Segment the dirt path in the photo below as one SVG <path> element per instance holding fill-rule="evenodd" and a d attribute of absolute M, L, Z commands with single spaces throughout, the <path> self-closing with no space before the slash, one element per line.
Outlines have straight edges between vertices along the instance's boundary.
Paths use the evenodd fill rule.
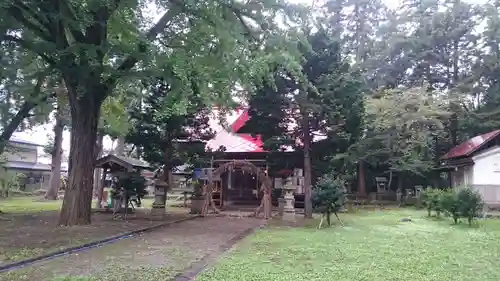
<path fill-rule="evenodd" d="M 21 280 L 39 281 L 46 280 L 96 280 L 109 281 L 113 280 L 130 281 L 170 280 L 176 275 L 184 271 L 197 261 L 209 254 L 219 251 L 229 241 L 249 229 L 259 225 L 263 222 L 257 219 L 247 218 L 215 217 L 197 219 L 166 227 L 129 239 L 122 240 L 109 245 L 39 263 L 28 268 L 0 274 L 0 281 Z"/>
<path fill-rule="evenodd" d="M 99 240 L 131 231 L 141 229 L 187 217 L 188 209 L 179 209 L 178 212 L 172 212 L 173 208 L 169 208 L 169 214 L 161 221 L 156 221 L 152 220 L 148 210 L 138 209 L 134 214 L 130 214 L 127 221 L 114 219 L 112 213 L 92 213 L 92 225 L 87 226 L 69 227 L 58 227 L 57 224 L 59 215 L 59 211 L 47 211 L 29 214 L 21 213 L 4 214 L 0 215 L 0 265 L 37 256 L 54 252 L 61 249 L 85 244 L 94 241 Z"/>

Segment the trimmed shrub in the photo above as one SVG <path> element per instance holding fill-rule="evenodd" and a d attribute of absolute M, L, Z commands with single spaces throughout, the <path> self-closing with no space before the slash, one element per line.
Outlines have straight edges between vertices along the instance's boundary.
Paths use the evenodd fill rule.
<path fill-rule="evenodd" d="M 466 218 L 470 226 L 473 223 L 474 219 L 479 216 L 482 210 L 483 206 L 483 201 L 479 193 L 471 188 L 467 187 L 468 188 L 461 188 L 448 191 L 444 192 L 441 198 L 441 205 L 444 211 L 451 217 L 456 225 L 458 223 L 460 218 Z"/>
<path fill-rule="evenodd" d="M 458 199 L 458 193 L 454 190 L 451 190 L 444 192 L 441 198 L 441 204 L 443 209 L 447 214 L 447 215 L 451 216 L 455 224 L 457 224 L 459 220 L 460 216 L 460 203 Z"/>
<path fill-rule="evenodd" d="M 430 218 L 432 211 L 436 212 L 436 217 L 440 217 L 441 212 L 443 211 L 442 200 L 442 199 L 444 192 L 443 190 L 431 188 L 428 188 L 422 193 L 423 201 L 428 212 L 428 215 Z"/>
<path fill-rule="evenodd" d="M 457 193 L 457 197 L 459 208 L 459 210 L 461 217 L 467 218 L 468 224 L 471 225 L 475 218 L 479 216 L 482 210 L 484 204 L 482 199 L 479 193 L 471 188 L 461 188 Z"/>
<path fill-rule="evenodd" d="M 319 229 L 323 220 L 326 216 L 328 226 L 332 225 L 331 224 L 330 217 L 333 213 L 342 224 L 341 220 L 338 216 L 338 212 L 343 208 L 345 201 L 345 181 L 340 178 L 327 174 L 320 178 L 320 179 L 314 187 L 312 200 L 313 208 L 318 212 L 322 213 L 323 217 L 320 224 Z"/>

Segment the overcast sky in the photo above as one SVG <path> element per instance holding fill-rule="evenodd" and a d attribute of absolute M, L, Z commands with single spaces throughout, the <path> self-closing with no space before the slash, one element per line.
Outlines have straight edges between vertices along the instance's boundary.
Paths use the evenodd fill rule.
<path fill-rule="evenodd" d="M 52 130 L 53 124 L 49 123 L 42 126 L 38 126 L 32 130 L 23 132 L 18 132 L 14 133 L 15 137 L 34 142 L 39 144 L 44 145 L 48 142 L 49 136 L 53 134 Z M 63 148 L 65 151 L 66 156 L 69 155 L 70 141 L 70 135 L 68 130 L 63 133 Z M 290 2 L 299 3 L 310 4 L 315 3 L 317 5 L 324 0 L 289 0 Z M 150 6 L 148 10 L 151 12 L 151 16 L 157 19 L 161 17 L 160 11 L 153 6 Z M 106 137 L 104 140 L 104 150 L 112 149 L 114 145 L 110 138 Z M 395 8 L 399 4 L 399 0 L 385 0 L 389 7 Z M 50 163 L 50 158 L 40 158 L 39 161 L 45 163 Z M 483 3 L 487 0 L 471 0 L 467 2 L 478 3 Z M 42 153 L 42 149 L 40 149 L 40 153 Z"/>

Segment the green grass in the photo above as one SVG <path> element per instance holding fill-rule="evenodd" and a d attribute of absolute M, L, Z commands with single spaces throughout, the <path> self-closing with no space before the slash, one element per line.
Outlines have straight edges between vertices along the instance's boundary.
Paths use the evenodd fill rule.
<path fill-rule="evenodd" d="M 306 280 L 310 281 L 321 280 L 350 281 L 355 280 L 378 281 L 399 280 L 426 281 L 430 280 L 441 281 L 465 280 L 470 281 L 500 281 L 500 270 L 497 263 L 500 258 L 500 221 L 495 220 L 481 221 L 478 227 L 469 227 L 465 225 L 452 225 L 449 220 L 436 220 L 425 218 L 423 212 L 408 210 L 362 212 L 341 216 L 347 226 L 318 230 L 312 227 L 294 228 L 271 226 L 258 232 L 241 243 L 239 247 L 220 261 L 218 265 L 197 277 L 196 281 L 235 280 L 241 281 L 260 280 L 286 281 Z M 413 222 L 399 222 L 403 217 L 411 217 Z"/>
<path fill-rule="evenodd" d="M 43 201 L 36 197 L 11 197 L 6 199 L 0 199 L 0 211 L 7 213 L 33 213 L 43 211 L 56 211 L 60 209 L 62 204 L 62 200 L 48 201 Z"/>
<path fill-rule="evenodd" d="M 4 199 L 0 199 L 0 211 L 6 213 L 35 213 L 43 211 L 59 211 L 62 205 L 62 200 L 43 200 L 42 197 L 26 196 L 22 196 L 18 197 L 12 197 Z M 154 200 L 150 198 L 142 199 L 142 206 L 145 208 L 151 208 Z M 167 209 L 172 208 L 171 205 L 175 204 L 179 204 L 179 202 L 169 201 L 167 204 Z M 93 200 L 92 207 L 95 203 Z"/>

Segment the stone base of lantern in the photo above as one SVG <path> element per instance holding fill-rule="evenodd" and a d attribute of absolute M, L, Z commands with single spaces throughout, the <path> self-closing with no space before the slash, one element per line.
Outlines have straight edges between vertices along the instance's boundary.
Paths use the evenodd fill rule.
<path fill-rule="evenodd" d="M 282 220 L 292 222 L 296 221 L 295 220 L 295 216 L 294 197 L 293 193 L 296 189 L 296 185 L 292 184 L 292 182 L 291 178 L 288 178 L 285 185 L 282 188 L 285 192 L 283 200 L 284 200 L 284 204 L 283 211 Z"/>
<path fill-rule="evenodd" d="M 164 218 L 166 210 L 165 198 L 166 194 L 165 191 L 166 187 L 164 183 L 159 181 L 155 185 L 155 194 L 154 201 L 152 205 L 151 213 L 152 219 L 156 219 L 161 220 Z"/>
<path fill-rule="evenodd" d="M 151 218 L 154 220 L 161 220 L 165 217 L 166 211 L 165 205 L 153 205 L 151 211 Z"/>
<path fill-rule="evenodd" d="M 285 199 L 283 198 L 278 198 L 278 204 L 279 216 L 282 217 L 284 213 L 285 203 Z"/>
<path fill-rule="evenodd" d="M 295 210 L 287 211 L 286 209 L 283 214 L 282 219 L 283 221 L 294 222 L 296 221 L 295 214 Z"/>

